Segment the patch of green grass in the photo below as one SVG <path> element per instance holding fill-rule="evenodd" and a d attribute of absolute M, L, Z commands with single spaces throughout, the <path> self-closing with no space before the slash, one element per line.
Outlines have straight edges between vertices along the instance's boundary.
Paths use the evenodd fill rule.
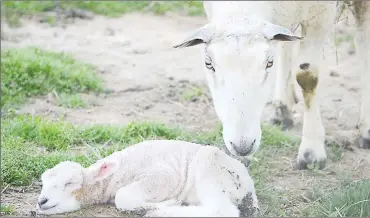
<path fill-rule="evenodd" d="M 88 163 L 88 159 L 83 156 L 73 156 L 69 154 L 61 152 L 54 152 L 48 153 L 44 152 L 31 142 L 26 142 L 23 138 L 5 134 L 1 134 L 1 139 L 1 185 L 9 184 L 19 186 L 29 185 L 34 179 L 38 179 L 45 170 L 54 166 L 58 163 L 65 160 L 73 160 L 82 163 Z"/>
<path fill-rule="evenodd" d="M 74 59 L 69 54 L 51 52 L 32 47 L 6 50 L 1 52 L 1 88 L 2 94 L 1 103 L 1 107 L 8 106 L 14 106 L 24 102 L 29 97 L 47 94 L 52 91 L 67 93 L 87 92 L 92 91 L 98 92 L 102 90 L 102 79 L 91 65 L 82 63 Z"/>
<path fill-rule="evenodd" d="M 9 216 L 13 214 L 14 213 L 14 209 L 9 205 L 0 205 L 1 212 L 1 216 L 7 216 L 5 215 Z"/>
<path fill-rule="evenodd" d="M 31 180 L 39 177 L 44 170 L 51 167 L 62 160 L 77 160 L 84 163 L 93 163 L 97 158 L 104 157 L 115 151 L 120 150 L 132 144 L 151 139 L 175 139 L 188 141 L 205 144 L 219 145 L 223 144 L 222 133 L 222 128 L 220 124 L 214 131 L 197 133 L 188 132 L 176 127 L 169 127 L 161 123 L 147 122 L 134 122 L 124 126 L 99 125 L 85 126 L 74 126 L 67 122 L 58 120 L 52 121 L 38 116 L 22 115 L 15 115 L 2 118 L 1 132 L 2 134 L 2 154 L 1 158 L 2 170 L 2 183 L 9 183 L 13 185 L 22 185 L 29 184 Z M 257 157 L 263 164 L 266 159 L 279 154 L 276 152 L 271 152 L 271 149 L 283 150 L 273 146 L 279 145 L 276 140 L 282 140 L 285 144 L 289 144 L 290 137 L 283 137 L 284 133 L 264 128 L 266 138 L 263 143 L 271 143 L 271 145 L 266 144 L 262 145 Z M 257 163 L 252 167 L 251 174 L 259 178 L 255 181 L 263 180 L 263 176 L 268 174 L 268 165 Z M 85 155 L 73 152 L 75 148 L 83 147 L 83 151 L 91 150 L 89 155 Z M 106 144 L 114 144 L 114 146 L 100 146 Z M 44 152 L 42 148 L 47 148 Z M 275 134 L 277 139 L 272 135 Z M 96 155 L 92 154 L 97 151 Z"/>
<path fill-rule="evenodd" d="M 88 105 L 87 101 L 86 101 L 78 94 L 72 94 L 60 93 L 62 94 L 58 95 L 58 106 L 61 106 L 69 108 L 86 108 Z"/>
<path fill-rule="evenodd" d="M 328 159 L 334 162 L 339 162 L 337 161 L 341 160 L 343 153 L 343 149 L 339 147 L 328 147 L 327 149 L 327 153 Z"/>
<path fill-rule="evenodd" d="M 59 6 L 63 9 L 69 9 L 74 8 L 87 10 L 97 14 L 113 17 L 121 16 L 121 15 L 132 12 L 152 12 L 156 14 L 163 14 L 170 11 L 177 12 L 185 12 L 189 15 L 203 15 L 203 7 L 201 1 L 84 1 L 80 0 L 78 1 L 61 1 Z M 7 1 L 1 4 L 5 5 L 5 9 L 10 10 L 13 14 L 16 12 L 20 14 L 34 14 L 50 10 L 55 8 L 55 5 L 53 1 Z"/>
<path fill-rule="evenodd" d="M 68 123 L 60 121 L 53 121 L 41 118 L 42 117 L 36 116 L 34 117 L 26 115 L 21 115 L 11 118 L 2 118 L 1 129 L 2 134 L 20 137 L 26 141 L 34 143 L 38 145 L 46 148 L 49 150 L 53 150 L 57 149 L 61 150 L 65 150 L 71 145 L 78 144 L 78 133 L 72 125 Z"/>
<path fill-rule="evenodd" d="M 55 7 L 54 2 L 55 1 L 5 1 L 0 4 L 6 9 L 16 9 L 20 12 L 27 13 L 37 13 L 46 11 L 54 8 Z"/>
<path fill-rule="evenodd" d="M 370 179 L 364 179 L 359 181 L 350 183 L 342 186 L 338 188 L 333 191 L 329 192 L 317 189 L 314 189 L 312 196 L 312 201 L 310 206 L 304 211 L 307 216 L 314 216 L 337 217 L 370 217 Z"/>
<path fill-rule="evenodd" d="M 267 124 L 263 124 L 262 129 L 262 138 L 261 142 L 262 146 L 274 147 L 279 148 L 296 147 L 300 141 L 300 137 L 288 133 L 282 132 L 280 128 L 276 126 L 274 126 Z"/>

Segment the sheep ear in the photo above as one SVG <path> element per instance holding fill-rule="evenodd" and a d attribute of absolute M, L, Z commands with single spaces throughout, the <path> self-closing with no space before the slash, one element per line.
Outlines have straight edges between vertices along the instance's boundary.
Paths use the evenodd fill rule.
<path fill-rule="evenodd" d="M 289 30 L 281 26 L 272 24 L 273 23 L 267 23 L 268 24 L 265 24 L 263 30 L 262 28 L 262 33 L 266 39 L 270 40 L 285 41 L 293 41 L 303 39 L 303 37 L 300 37 L 296 35 Z"/>
<path fill-rule="evenodd" d="M 175 48 L 180 48 L 189 47 L 204 43 L 208 43 L 210 41 L 212 34 L 212 33 L 208 25 L 206 25 L 196 30 L 194 33 L 189 36 L 182 42 L 173 46 Z"/>
<path fill-rule="evenodd" d="M 114 161 L 104 161 L 100 163 L 96 163 L 95 166 L 91 166 L 89 172 L 91 178 L 90 179 L 91 182 L 94 183 L 102 180 L 106 178 L 115 172 L 116 166 L 117 168 L 117 163 Z"/>

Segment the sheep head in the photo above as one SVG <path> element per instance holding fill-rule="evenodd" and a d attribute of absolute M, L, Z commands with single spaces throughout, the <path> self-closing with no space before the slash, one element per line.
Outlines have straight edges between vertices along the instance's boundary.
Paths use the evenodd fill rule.
<path fill-rule="evenodd" d="M 178 48 L 184 48 L 199 45 L 203 45 L 204 68 L 206 73 L 206 80 L 212 97 L 216 112 L 223 126 L 223 139 L 228 150 L 235 156 L 250 156 L 258 149 L 261 141 L 261 117 L 265 106 L 271 93 L 271 88 L 275 79 L 273 64 L 275 51 L 275 43 L 282 41 L 297 41 L 303 38 L 296 35 L 287 29 L 256 17 L 249 16 L 239 19 L 232 17 L 228 19 L 213 21 L 198 29 L 191 34 L 184 40 L 173 47 Z"/>

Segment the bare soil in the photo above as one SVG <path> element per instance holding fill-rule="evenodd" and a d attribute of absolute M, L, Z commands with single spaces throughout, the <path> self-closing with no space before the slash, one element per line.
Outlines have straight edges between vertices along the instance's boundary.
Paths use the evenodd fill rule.
<path fill-rule="evenodd" d="M 20 112 L 43 115 L 52 119 L 62 116 L 73 124 L 123 124 L 136 120 L 146 120 L 159 121 L 172 125 L 178 125 L 194 131 L 213 129 L 218 122 L 205 82 L 202 59 L 198 47 L 183 49 L 173 49 L 172 45 L 182 40 L 188 33 L 206 22 L 205 17 L 186 17 L 174 15 L 158 16 L 147 14 L 129 14 L 118 18 L 108 18 L 94 15 L 91 19 L 77 19 L 70 23 L 56 26 L 40 22 L 36 19 L 23 20 L 21 28 L 10 28 L 6 25 L 2 26 L 3 35 L 1 42 L 2 48 L 34 46 L 49 50 L 66 52 L 85 62 L 93 64 L 104 78 L 105 85 L 112 93 L 102 96 L 95 96 L 95 103 L 84 109 L 68 109 L 56 106 L 51 95 L 30 101 Z M 268 178 L 267 182 L 276 188 L 298 198 L 315 183 L 328 187 L 338 182 L 344 173 L 351 173 L 354 178 L 370 178 L 370 152 L 358 149 L 355 140 L 357 136 L 356 125 L 359 117 L 360 95 L 360 73 L 357 69 L 352 42 L 346 41 L 335 47 L 332 38 L 325 47 L 325 69 L 320 76 L 320 88 L 319 95 L 323 120 L 327 134 L 338 141 L 348 145 L 352 148 L 344 152 L 340 162 L 329 163 L 323 177 L 314 177 L 312 173 L 293 171 L 290 161 L 296 156 L 282 157 L 270 162 L 276 162 L 276 173 Z M 12 205 L 16 210 L 16 215 L 28 216 L 34 206 L 38 191 L 37 186 L 27 187 L 23 192 L 8 188 L 2 193 L 1 202 Z M 101 206 L 83 210 L 70 216 L 116 216 L 120 215 L 113 207 L 109 208 Z M 295 121 L 296 127 L 293 132 L 299 135 L 302 122 L 303 103 L 301 100 L 295 107 Z M 337 35 L 349 35 L 352 28 L 342 22 L 338 27 Z M 201 96 L 188 99 L 184 96 L 194 88 L 201 87 L 203 91 Z M 267 106 L 264 118 L 269 119 L 270 110 Z"/>

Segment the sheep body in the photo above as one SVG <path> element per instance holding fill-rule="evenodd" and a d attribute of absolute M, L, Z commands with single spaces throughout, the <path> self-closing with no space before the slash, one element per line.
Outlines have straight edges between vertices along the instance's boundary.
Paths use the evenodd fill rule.
<path fill-rule="evenodd" d="M 71 195 L 79 204 L 79 208 L 88 205 L 102 203 L 114 203 L 119 210 L 127 210 L 146 209 L 150 211 L 145 216 L 242 216 L 251 216 L 258 208 L 258 203 L 254 188 L 254 184 L 245 166 L 239 161 L 230 157 L 218 148 L 211 146 L 203 146 L 198 144 L 173 140 L 153 140 L 141 142 L 98 161 L 89 167 L 82 169 L 83 182 L 80 188 L 73 190 Z M 50 172 L 59 167 L 59 172 L 63 167 L 57 166 L 42 175 L 43 182 L 47 183 Z M 49 193 L 43 190 L 39 199 L 45 198 Z M 184 202 L 191 206 L 181 206 Z"/>

